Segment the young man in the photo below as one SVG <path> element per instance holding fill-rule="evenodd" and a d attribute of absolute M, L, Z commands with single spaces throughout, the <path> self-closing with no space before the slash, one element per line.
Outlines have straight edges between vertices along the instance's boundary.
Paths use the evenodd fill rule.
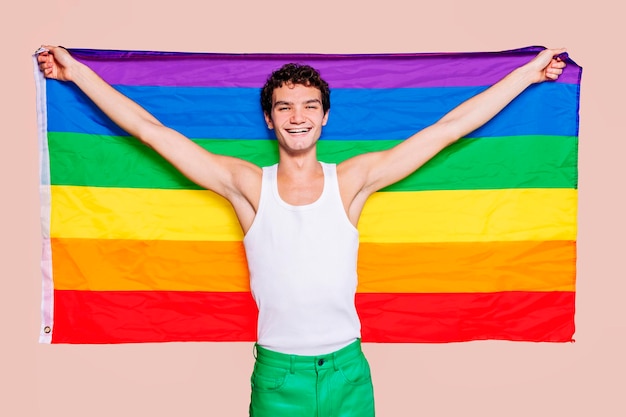
<path fill-rule="evenodd" d="M 374 401 L 369 367 L 360 347 L 360 325 L 354 303 L 357 280 L 358 220 L 365 203 L 374 192 L 409 175 L 447 146 L 487 122 L 531 84 L 559 78 L 565 65 L 557 56 L 566 50 L 546 50 L 487 90 L 463 103 L 433 124 L 389 150 L 363 154 L 336 165 L 318 162 L 316 144 L 328 119 L 330 105 L 328 85 L 312 67 L 289 64 L 272 74 L 263 89 L 261 100 L 266 123 L 275 133 L 279 147 L 279 163 L 263 169 L 240 159 L 210 153 L 161 123 L 144 109 L 112 88 L 90 69 L 74 59 L 62 48 L 46 46 L 38 61 L 45 77 L 73 82 L 120 127 L 154 149 L 194 182 L 221 195 L 232 204 L 243 231 L 252 292 L 259 308 L 257 359 L 252 379 L 251 416 L 290 416 L 374 416 Z"/>

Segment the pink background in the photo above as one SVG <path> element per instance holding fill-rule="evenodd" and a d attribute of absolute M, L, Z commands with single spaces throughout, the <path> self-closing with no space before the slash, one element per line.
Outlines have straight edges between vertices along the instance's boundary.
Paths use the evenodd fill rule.
<path fill-rule="evenodd" d="M 579 264 L 576 343 L 542 344 L 491 341 L 441 345 L 365 345 L 373 369 L 378 416 L 625 416 L 626 340 L 625 220 L 624 188 L 626 139 L 623 128 L 625 54 L 617 40 L 626 38 L 618 0 L 579 2 L 561 0 L 506 3 L 501 0 L 437 1 L 418 6 L 412 0 L 358 1 L 321 0 L 306 2 L 232 0 L 228 2 L 178 0 L 174 2 L 114 0 L 98 3 L 85 0 L 31 1 L 2 6 L 2 123 L 3 131 L 2 176 L 0 327 L 2 342 L 0 374 L 0 416 L 98 417 L 103 416 L 247 416 L 252 349 L 249 343 L 183 343 L 97 346 L 38 345 L 40 293 L 40 238 L 35 93 L 30 54 L 42 43 L 91 48 L 231 52 L 290 52 L 357 53 L 502 50 L 532 45 L 567 46 L 572 57 L 584 67 L 581 112 L 580 147 Z"/>

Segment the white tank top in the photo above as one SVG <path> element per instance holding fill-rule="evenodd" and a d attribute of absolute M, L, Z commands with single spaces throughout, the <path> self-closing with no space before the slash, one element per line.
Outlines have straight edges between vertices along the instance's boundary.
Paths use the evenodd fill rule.
<path fill-rule="evenodd" d="M 357 283 L 356 267 L 359 239 L 357 230 L 350 222 L 343 207 L 340 196 L 335 165 L 321 163 L 324 174 L 324 186 L 321 196 L 314 203 L 298 206 L 289 205 L 279 197 L 277 182 L 277 164 L 263 169 L 262 186 L 259 206 L 255 219 L 244 240 L 250 275 L 251 290 L 259 310 L 258 325 L 258 343 L 265 348 L 288 354 L 309 355 L 326 354 L 346 346 L 360 336 L 360 323 L 355 306 L 355 295 Z"/>

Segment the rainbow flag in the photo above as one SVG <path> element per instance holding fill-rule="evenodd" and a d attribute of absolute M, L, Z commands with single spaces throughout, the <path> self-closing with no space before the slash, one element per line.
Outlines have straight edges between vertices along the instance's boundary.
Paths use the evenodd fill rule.
<path fill-rule="evenodd" d="M 581 68 L 568 58 L 568 66 L 559 80 L 531 86 L 494 119 L 444 151 L 411 176 L 371 196 L 360 221 L 359 284 L 356 298 L 364 342 L 453 342 L 485 339 L 562 342 L 571 341 L 574 333 L 576 258 L 578 117 Z M 73 84 L 47 80 L 35 68 L 40 132 L 43 259 L 42 343 L 117 343 L 183 341 L 255 341 L 257 310 L 250 293 L 241 232 L 231 207 L 224 199 L 188 181 L 157 154 L 115 126 Z M 487 88 L 515 68 L 532 59 L 541 46 L 501 52 L 355 55 L 294 54 L 216 54 L 72 49 L 72 53 L 120 91 L 140 103 L 165 124 L 178 130 L 211 152 L 238 156 L 261 166 L 277 163 L 277 146 L 264 123 L 258 93 L 269 73 L 287 62 L 307 63 L 319 69 L 332 88 L 330 118 L 319 144 L 319 160 L 336 163 L 357 154 L 389 148 L 432 123 L 457 104 Z"/>

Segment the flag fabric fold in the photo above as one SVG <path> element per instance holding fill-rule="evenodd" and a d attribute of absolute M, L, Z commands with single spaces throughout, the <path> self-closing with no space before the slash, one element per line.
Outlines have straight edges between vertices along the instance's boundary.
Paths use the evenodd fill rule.
<path fill-rule="evenodd" d="M 414 174 L 370 197 L 359 224 L 360 245 L 356 302 L 365 342 L 451 342 L 487 339 L 548 342 L 571 342 L 574 332 L 576 270 L 578 122 L 581 67 L 570 59 L 560 80 L 531 86 L 490 122 L 450 146 Z M 189 181 L 152 150 L 118 128 L 73 84 L 44 79 L 35 65 L 41 170 L 42 232 L 42 343 L 123 343 L 183 341 L 253 341 L 256 337 L 256 307 L 250 293 L 241 229 L 227 201 Z M 224 54 L 70 49 L 71 53 L 117 89 L 151 111 L 161 121 L 212 152 L 240 157 L 263 167 L 277 162 L 277 147 L 271 131 L 266 128 L 259 101 L 260 89 L 270 72 L 289 62 L 312 64 L 330 84 L 332 105 L 329 120 L 318 146 L 319 160 L 334 163 L 361 153 L 387 149 L 435 121 L 464 100 L 475 95 L 533 57 L 541 46 L 500 52 L 345 55 L 311 54 Z"/>

